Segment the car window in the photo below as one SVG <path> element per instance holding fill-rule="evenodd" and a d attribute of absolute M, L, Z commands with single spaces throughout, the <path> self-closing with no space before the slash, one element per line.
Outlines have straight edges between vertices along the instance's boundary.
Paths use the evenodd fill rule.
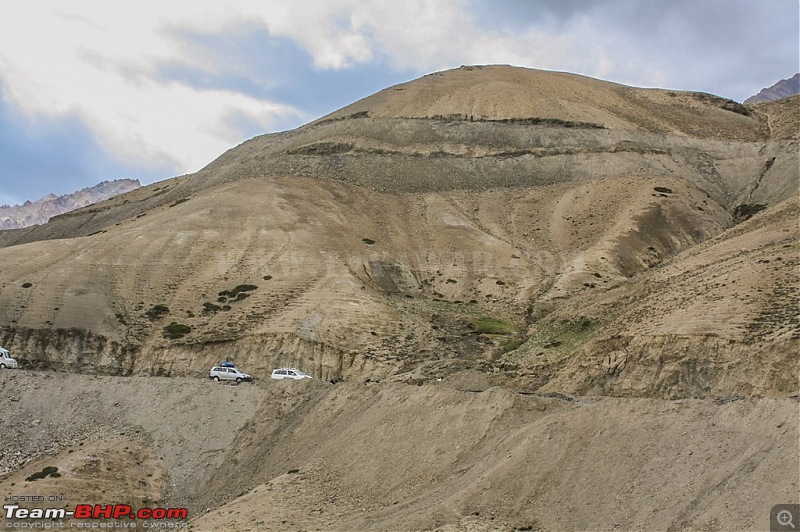
<path fill-rule="evenodd" d="M 296 376 L 296 373 L 294 372 L 290 372 L 292 371 L 288 372 L 288 374 L 292 376 Z"/>

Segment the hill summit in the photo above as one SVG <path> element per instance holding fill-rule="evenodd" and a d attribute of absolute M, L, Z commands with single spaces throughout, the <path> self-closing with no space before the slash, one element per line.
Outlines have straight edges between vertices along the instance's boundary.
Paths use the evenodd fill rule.
<path fill-rule="evenodd" d="M 319 122 L 350 117 L 370 116 L 376 118 L 432 118 L 473 121 L 538 123 L 557 126 L 690 133 L 703 136 L 730 135 L 732 129 L 746 129 L 748 121 L 730 113 L 747 117 L 751 114 L 745 107 L 733 101 L 708 94 L 638 89 L 574 74 L 505 66 L 463 66 L 457 69 L 430 74 L 419 79 L 391 87 L 322 118 Z"/>

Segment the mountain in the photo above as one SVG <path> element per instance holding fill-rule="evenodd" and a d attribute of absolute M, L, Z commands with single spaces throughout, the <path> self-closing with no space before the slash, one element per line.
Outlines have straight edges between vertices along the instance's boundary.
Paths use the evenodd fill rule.
<path fill-rule="evenodd" d="M 800 72 L 788 79 L 781 80 L 769 88 L 762 89 L 759 93 L 746 99 L 744 102 L 745 105 L 751 105 L 756 103 L 780 100 L 800 93 Z"/>
<path fill-rule="evenodd" d="M 70 493 L 70 499 L 101 503 L 104 497 L 188 509 L 198 530 L 284 529 L 762 529 L 776 501 L 791 500 L 799 481 L 796 461 L 800 282 L 797 107 L 784 100 L 749 107 L 706 93 L 634 88 L 571 74 L 501 66 L 474 66 L 439 72 L 386 89 L 295 130 L 259 136 L 229 150 L 199 172 L 149 185 L 29 228 L 0 232 L 0 341 L 30 370 L 3 373 L 0 386 L 19 413 L 0 420 L 0 452 L 12 464 L 0 487 L 31 493 L 26 479 L 52 465 L 65 475 L 37 481 L 36 494 Z M 208 368 L 226 358 L 257 378 L 252 387 L 209 383 Z M 275 367 L 297 367 L 314 376 L 311 382 L 273 382 L 268 376 Z"/>
<path fill-rule="evenodd" d="M 125 179 L 110 181 L 105 181 L 98 184 L 67 195 L 58 196 L 50 194 L 32 202 L 28 201 L 21 205 L 0 205 L 0 229 L 16 229 L 46 223 L 51 217 L 99 202 L 120 194 L 133 190 L 141 186 L 138 180 Z"/>
<path fill-rule="evenodd" d="M 794 325 L 788 315 L 794 292 L 779 296 L 791 282 L 791 253 L 773 274 L 757 275 L 746 305 L 733 285 L 713 293 L 718 263 L 745 260 L 749 273 L 761 272 L 773 246 L 780 246 L 795 208 L 798 157 L 794 141 L 774 137 L 769 124 L 781 122 L 782 107 L 768 107 L 756 113 L 732 101 L 701 93 L 637 89 L 570 74 L 498 66 L 459 68 L 394 86 L 296 130 L 260 136 L 233 148 L 198 173 L 161 182 L 52 219 L 44 225 L 0 235 L 4 265 L 0 303 L 1 340 L 26 346 L 26 357 L 43 367 L 117 374 L 189 374 L 205 371 L 223 346 L 260 378 L 277 365 L 300 365 L 320 378 L 385 377 L 426 365 L 444 368 L 470 366 L 505 368 L 497 377 L 530 389 L 557 382 L 561 390 L 670 396 L 740 392 L 743 384 L 760 393 L 794 386 L 775 379 L 769 363 L 753 369 L 739 357 L 762 332 L 762 313 L 778 304 L 781 334 L 771 336 L 764 350 L 784 361 Z M 683 344 L 693 352 L 712 352 L 727 373 L 701 380 L 668 377 L 662 369 L 649 377 L 623 378 L 640 367 L 631 361 L 662 357 L 664 346 Z M 619 356 L 629 361 L 621 377 L 594 362 Z M 752 239 L 746 259 L 725 254 L 740 239 Z M 697 359 L 674 352 L 676 376 Z M 588 380 L 571 375 L 587 363 L 600 373 Z M 722 321 L 687 317 L 715 315 L 718 304 L 733 314 Z M 686 275 L 695 276 L 677 299 L 667 297 Z M 652 311 L 648 293 L 660 302 L 657 316 Z M 492 331 L 493 319 L 508 325 Z"/>

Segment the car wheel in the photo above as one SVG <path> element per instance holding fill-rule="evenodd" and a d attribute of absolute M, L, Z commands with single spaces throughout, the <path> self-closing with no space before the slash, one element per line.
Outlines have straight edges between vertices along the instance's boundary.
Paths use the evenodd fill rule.
<path fill-rule="evenodd" d="M 238 384 L 241 383 L 242 379 L 237 377 L 236 379 L 236 383 Z"/>
<path fill-rule="evenodd" d="M 213 376 L 212 379 L 213 380 L 218 382 L 219 381 L 219 377 L 217 376 Z"/>
<path fill-rule="evenodd" d="M 0 369 L 6 369 L 6 365 L 4 363 L 0 363 Z"/>

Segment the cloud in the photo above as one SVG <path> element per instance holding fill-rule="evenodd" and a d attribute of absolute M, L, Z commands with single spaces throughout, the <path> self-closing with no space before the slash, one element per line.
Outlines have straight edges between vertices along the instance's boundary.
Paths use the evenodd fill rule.
<path fill-rule="evenodd" d="M 284 104 L 255 98 L 234 90 L 198 87 L 174 81 L 163 81 L 157 76 L 159 65 L 168 62 L 199 63 L 203 58 L 188 56 L 169 31 L 169 25 L 181 20 L 186 14 L 140 3 L 85 2 L 41 2 L 14 12 L 0 24 L 0 76 L 4 84 L 6 104 L 21 110 L 29 116 L 56 119 L 66 116 L 78 117 L 88 128 L 102 148 L 122 161 L 150 168 L 171 167 L 181 172 L 196 170 L 242 138 L 227 118 L 233 113 L 245 114 L 267 132 L 289 116 L 300 117 L 302 112 Z M 44 37 L 51 33 L 58 37 L 53 40 Z"/>
<path fill-rule="evenodd" d="M 793 0 L 779 0 L 767 2 L 751 2 L 744 0 L 675 0 L 668 2 L 653 2 L 641 0 L 599 0 L 592 2 L 577 0 L 473 0 L 472 7 L 484 31 L 520 36 L 537 35 L 545 37 L 548 49 L 561 65 L 562 69 L 633 85 L 705 91 L 740 100 L 775 82 L 796 73 L 800 59 L 798 51 L 800 4 Z M 540 64 L 541 58 L 530 53 L 526 65 L 535 67 Z"/>
<path fill-rule="evenodd" d="M 168 167 L 144 168 L 135 164 L 127 165 L 110 156 L 95 140 L 93 133 L 77 115 L 67 114 L 55 119 L 25 116 L 6 104 L 0 99 L 0 157 L 3 177 L 0 181 L 0 204 L 18 204 L 30 199 L 37 199 L 49 193 L 66 194 L 103 180 L 130 176 L 147 180 L 162 177 L 173 170 Z M 4 91 L 0 84 L 0 97 Z"/>

